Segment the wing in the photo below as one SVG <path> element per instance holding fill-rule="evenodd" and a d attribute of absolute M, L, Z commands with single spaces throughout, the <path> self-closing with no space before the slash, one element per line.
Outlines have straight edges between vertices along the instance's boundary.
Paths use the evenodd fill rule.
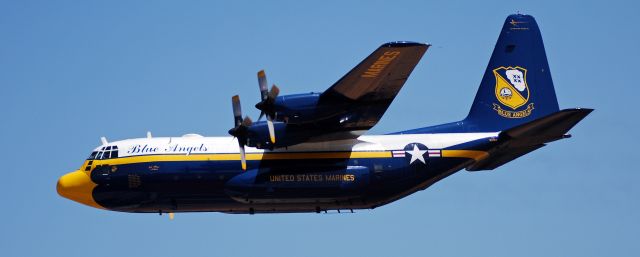
<path fill-rule="evenodd" d="M 397 94 L 429 46 L 426 44 L 410 42 L 390 42 L 382 45 L 365 59 L 345 75 L 321 95 L 321 99 L 326 100 L 378 101 L 381 100 L 392 100 Z"/>
<path fill-rule="evenodd" d="M 322 122 L 327 131 L 361 131 L 360 134 L 374 126 L 381 118 L 408 78 L 411 73 L 430 45 L 420 43 L 408 42 L 393 42 L 384 44 L 376 50 L 328 89 L 320 95 L 319 106 L 336 106 L 328 109 L 334 114 L 326 116 L 332 117 Z M 355 136 L 359 133 L 350 133 Z"/>
<path fill-rule="evenodd" d="M 323 93 L 319 94 L 315 93 L 277 96 L 278 89 L 274 86 L 276 96 L 269 100 L 266 90 L 266 77 L 263 71 L 258 75 L 263 101 L 255 106 L 266 114 L 268 120 L 273 117 L 273 128 L 266 122 L 249 123 L 246 129 L 247 145 L 265 149 L 271 149 L 290 146 L 301 143 L 343 139 L 355 139 L 375 125 L 383 115 L 429 46 L 425 44 L 409 42 L 392 42 L 381 46 Z M 240 138 L 236 133 L 240 127 L 236 120 L 236 127 L 229 133 Z M 236 115 L 238 119 L 242 116 Z"/>

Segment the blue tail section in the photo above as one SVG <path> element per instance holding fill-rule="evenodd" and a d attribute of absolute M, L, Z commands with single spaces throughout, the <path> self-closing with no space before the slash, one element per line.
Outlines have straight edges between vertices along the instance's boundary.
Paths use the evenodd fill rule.
<path fill-rule="evenodd" d="M 541 34 L 535 19 L 531 15 L 514 14 L 506 18 L 499 37 L 468 116 L 464 120 L 445 124 L 397 132 L 393 134 L 446 133 L 475 132 L 491 132 L 504 131 L 552 116 L 559 113 L 559 108 Z M 590 109 L 579 110 L 573 109 L 578 112 L 590 112 Z"/>
<path fill-rule="evenodd" d="M 569 130 L 588 115 L 594 109 L 578 108 L 559 110 L 558 104 L 540 31 L 535 20 L 531 15 L 509 15 L 504 24 L 469 114 L 464 120 L 440 125 L 398 132 L 392 134 L 449 133 L 488 132 L 499 132 L 497 137 L 485 138 L 452 146 L 453 149 L 469 149 L 485 151 L 488 155 L 465 167 L 468 171 L 491 170 L 544 146 L 550 142 L 570 137 Z"/>
<path fill-rule="evenodd" d="M 509 15 L 505 21 L 501 32 L 470 111 L 466 119 L 462 121 L 465 125 L 467 131 L 487 132 L 492 131 L 499 131 L 523 124 L 559 111 L 559 108 L 551 76 L 540 31 L 534 18 L 529 15 Z"/>

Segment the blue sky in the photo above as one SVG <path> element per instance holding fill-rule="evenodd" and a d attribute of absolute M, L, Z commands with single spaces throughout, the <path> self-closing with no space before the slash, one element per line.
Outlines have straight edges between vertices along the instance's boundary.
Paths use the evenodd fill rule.
<path fill-rule="evenodd" d="M 0 1 L 0 108 L 2 115 L 0 156 L 2 163 L 0 230 L 0 248 L 5 256 L 418 256 L 637 256 L 640 252 L 638 238 L 640 211 L 640 177 L 634 149 L 639 141 L 637 108 L 639 43 L 638 1 L 291 1 L 218 3 L 211 1 Z M 460 172 L 427 189 L 376 210 L 344 215 L 293 214 L 275 215 L 177 214 L 175 221 L 153 214 L 128 214 L 93 209 L 59 197 L 54 190 L 58 176 L 78 168 L 102 135 L 112 140 L 144 136 L 149 129 L 155 136 L 174 136 L 193 132 L 211 136 L 224 135 L 232 125 L 230 96 L 240 94 L 247 114 L 257 118 L 258 112 L 249 108 L 259 97 L 255 73 L 265 68 L 270 82 L 278 84 L 282 94 L 324 90 L 377 47 L 387 41 L 406 40 L 433 43 L 373 133 L 384 133 L 457 120 L 466 116 L 506 15 L 517 12 L 535 15 L 541 28 L 561 108 L 588 107 L 597 109 L 572 131 L 573 138 L 554 143 L 491 172 Z"/>

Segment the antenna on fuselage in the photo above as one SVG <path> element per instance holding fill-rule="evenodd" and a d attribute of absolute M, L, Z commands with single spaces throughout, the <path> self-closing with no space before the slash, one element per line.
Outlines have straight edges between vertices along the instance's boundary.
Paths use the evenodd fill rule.
<path fill-rule="evenodd" d="M 152 138 L 152 135 L 150 131 L 147 131 L 146 137 L 148 138 Z"/>
<path fill-rule="evenodd" d="M 100 138 L 102 145 L 107 145 L 108 143 L 107 139 L 105 138 L 107 137 L 102 137 Z"/>

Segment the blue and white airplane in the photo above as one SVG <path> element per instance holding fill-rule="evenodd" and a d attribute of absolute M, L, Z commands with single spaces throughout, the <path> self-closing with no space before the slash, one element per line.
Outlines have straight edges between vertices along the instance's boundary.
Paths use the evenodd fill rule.
<path fill-rule="evenodd" d="M 362 135 L 379 121 L 430 45 L 410 42 L 385 43 L 324 92 L 279 96 L 279 90 L 275 85 L 268 89 L 265 73 L 260 70 L 258 78 L 262 99 L 256 106 L 267 120 L 254 122 L 246 116 L 243 120 L 238 96 L 233 97 L 234 126 L 227 137 L 205 137 L 191 133 L 180 137 L 151 137 L 109 142 L 104 138 L 79 169 L 60 177 L 56 189 L 61 196 L 92 207 L 123 212 L 157 213 L 192 212 L 261 213 L 320 212 L 376 208 L 421 190 L 462 169 L 470 171 L 491 170 L 557 140 L 569 137 L 568 131 L 593 110 L 581 108 L 559 110 L 539 27 L 532 16 L 518 14 L 507 17 L 469 114 L 465 119 L 450 123 L 381 135 Z"/>

